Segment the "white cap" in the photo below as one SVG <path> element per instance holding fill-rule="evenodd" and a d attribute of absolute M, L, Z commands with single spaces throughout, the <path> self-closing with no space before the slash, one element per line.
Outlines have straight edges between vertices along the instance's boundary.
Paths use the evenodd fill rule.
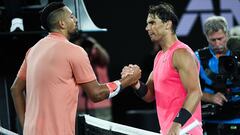
<path fill-rule="evenodd" d="M 23 31 L 24 31 L 23 22 L 24 21 L 20 18 L 14 18 L 12 21 L 12 26 L 11 24 L 10 32 L 12 32 L 18 28 Z"/>

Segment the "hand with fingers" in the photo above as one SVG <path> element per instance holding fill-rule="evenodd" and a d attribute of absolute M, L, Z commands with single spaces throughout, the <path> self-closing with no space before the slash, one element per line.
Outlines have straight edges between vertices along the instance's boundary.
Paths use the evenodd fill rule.
<path fill-rule="evenodd" d="M 224 103 L 225 102 L 227 102 L 228 101 L 226 97 L 224 96 L 225 95 L 219 92 L 215 93 L 217 94 L 212 95 L 212 99 L 211 97 L 212 103 L 222 106 Z"/>
<path fill-rule="evenodd" d="M 136 85 L 139 81 L 138 81 L 141 77 L 141 70 L 139 66 L 138 65 L 128 64 L 130 65 L 126 66 L 122 69 L 121 76 L 121 78 L 124 78 L 129 76 L 130 78 L 131 76 L 131 81 L 130 85 L 132 86 Z"/>

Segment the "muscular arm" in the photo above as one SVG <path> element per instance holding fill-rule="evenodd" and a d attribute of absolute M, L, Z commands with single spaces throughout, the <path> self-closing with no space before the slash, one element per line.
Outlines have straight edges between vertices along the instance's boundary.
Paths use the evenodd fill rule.
<path fill-rule="evenodd" d="M 26 88 L 26 81 L 21 79 L 17 77 L 14 82 L 12 86 L 11 87 L 11 92 L 15 108 L 21 125 L 23 128 L 24 123 L 25 113 L 25 97 L 24 92 Z"/>
<path fill-rule="evenodd" d="M 185 49 L 179 49 L 175 51 L 173 55 L 173 64 L 175 68 L 178 72 L 180 76 L 181 81 L 187 93 L 187 96 L 182 107 L 192 114 L 195 110 L 197 106 L 201 100 L 202 94 L 200 86 L 199 75 L 197 64 L 197 62 L 194 58 L 192 54 L 190 53 Z M 179 132 L 181 126 L 184 126 L 179 123 L 180 121 L 178 120 L 179 122 L 174 122 L 171 127 L 168 134 L 176 133 Z M 184 116 L 179 116 L 182 117 L 186 117 Z"/>
<path fill-rule="evenodd" d="M 184 102 L 183 107 L 191 113 L 193 113 L 195 110 L 200 101 L 201 101 L 202 95 L 199 78 L 199 73 L 197 63 L 197 61 L 191 53 L 190 53 L 185 49 L 179 49 L 177 50 L 176 50 L 173 56 L 173 63 L 178 72 L 179 72 L 180 78 L 184 86 L 187 93 L 187 96 Z"/>

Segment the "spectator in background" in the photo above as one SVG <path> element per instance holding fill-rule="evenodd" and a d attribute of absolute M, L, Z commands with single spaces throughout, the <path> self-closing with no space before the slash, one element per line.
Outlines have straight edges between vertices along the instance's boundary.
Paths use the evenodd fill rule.
<path fill-rule="evenodd" d="M 239 108 L 235 105 L 240 103 L 239 94 L 240 88 L 235 86 L 232 81 L 230 77 L 226 74 L 220 73 L 220 68 L 219 66 L 221 57 L 221 60 L 223 56 L 231 56 L 232 52 L 228 49 L 227 44 L 229 37 L 229 31 L 227 22 L 225 18 L 221 16 L 210 16 L 204 23 L 203 31 L 205 35 L 208 42 L 208 47 L 203 48 L 196 51 L 195 53 L 199 60 L 201 65 L 200 69 L 201 87 L 202 85 L 203 94 L 202 101 L 207 102 L 202 106 L 203 112 L 204 130 L 207 135 L 235 135 L 239 134 L 240 114 Z M 233 107 L 236 106 L 237 108 Z"/>
<path fill-rule="evenodd" d="M 89 56 L 90 62 L 98 80 L 101 83 L 105 83 L 109 81 L 108 70 L 108 65 L 110 60 L 109 56 L 107 52 L 94 38 L 84 34 L 81 35 L 77 34 L 71 41 L 76 44 L 84 48 L 88 55 Z M 110 121 L 112 121 L 112 119 L 111 100 L 107 99 L 97 103 L 92 102 L 87 96 L 85 92 L 82 90 L 79 91 L 78 106 L 78 112 L 81 113 L 86 113 L 98 118 Z M 81 86 L 80 89 L 82 89 Z"/>

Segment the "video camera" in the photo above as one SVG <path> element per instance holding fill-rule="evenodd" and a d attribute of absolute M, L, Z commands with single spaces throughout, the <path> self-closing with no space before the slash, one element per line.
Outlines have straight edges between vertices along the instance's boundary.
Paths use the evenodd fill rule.
<path fill-rule="evenodd" d="M 230 51 L 230 56 L 220 56 L 219 59 L 218 67 L 219 69 L 219 73 L 217 77 L 219 79 L 220 83 L 216 83 L 214 86 L 215 90 L 219 92 L 223 93 L 228 100 L 228 102 L 226 102 L 221 106 L 210 103 L 206 103 L 202 105 L 202 115 L 204 119 L 213 120 L 227 120 L 235 118 L 235 117 L 240 115 L 240 111 L 239 110 L 240 106 L 240 102 L 238 102 L 240 94 L 239 92 L 233 92 L 228 88 L 233 88 L 240 87 L 240 37 L 235 36 L 231 37 L 230 37 L 227 43 L 227 46 Z"/>
<path fill-rule="evenodd" d="M 237 87 L 236 86 L 240 87 L 240 37 L 238 36 L 234 36 L 230 37 L 227 43 L 227 46 L 230 51 L 231 51 L 231 55 L 229 56 L 220 56 L 219 59 L 219 65 L 218 63 L 219 69 L 219 74 L 220 74 L 226 78 L 226 79 L 231 81 L 233 86 Z"/>

